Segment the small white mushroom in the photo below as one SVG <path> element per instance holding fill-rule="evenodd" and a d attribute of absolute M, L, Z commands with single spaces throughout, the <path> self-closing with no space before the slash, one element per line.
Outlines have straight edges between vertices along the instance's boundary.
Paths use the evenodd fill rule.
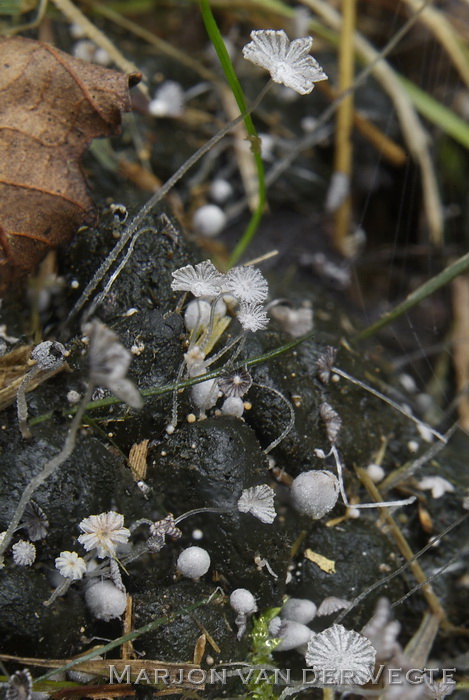
<path fill-rule="evenodd" d="M 332 614 L 339 611 L 339 610 L 348 608 L 350 605 L 350 601 L 333 596 L 325 597 L 318 609 L 317 614 L 319 616 L 323 616 Z"/>
<path fill-rule="evenodd" d="M 194 579 L 198 579 L 206 573 L 210 567 L 211 561 L 208 552 L 203 548 L 196 546 L 192 546 L 182 551 L 177 560 L 177 569 L 183 576 Z"/>
<path fill-rule="evenodd" d="M 193 403 L 199 411 L 202 416 L 204 415 L 206 411 L 213 407 L 217 401 L 219 396 L 219 392 L 217 379 L 211 379 L 195 385 L 191 387 L 191 398 Z M 200 374 L 204 374 L 205 370 L 202 372 L 198 372 L 196 376 Z"/>
<path fill-rule="evenodd" d="M 120 617 L 124 612 L 126 608 L 127 599 L 125 591 L 119 590 L 110 580 L 102 580 L 92 585 L 86 590 L 85 595 L 86 603 L 93 615 L 97 618 L 106 621 Z"/>
<path fill-rule="evenodd" d="M 201 299 L 197 299 L 190 302 L 187 307 L 184 316 L 184 322 L 187 330 L 191 331 L 197 328 L 204 328 L 208 327 L 210 319 L 212 306 L 207 300 Z M 215 317 L 222 317 L 226 315 L 226 306 L 223 300 L 219 299 L 215 307 Z"/>
<path fill-rule="evenodd" d="M 214 204 L 208 204 L 202 206 L 195 211 L 192 220 L 192 224 L 195 231 L 200 234 L 209 237 L 216 237 L 224 228 L 227 220 L 226 215 L 220 207 Z"/>
<path fill-rule="evenodd" d="M 367 473 L 370 478 L 374 483 L 378 483 L 383 480 L 385 476 L 385 472 L 381 465 L 376 464 L 371 462 L 366 468 Z"/>
<path fill-rule="evenodd" d="M 275 617 L 269 624 L 269 631 L 272 636 L 281 640 L 275 651 L 286 651 L 298 648 L 308 643 L 313 633 L 307 626 L 298 622 L 287 620 L 283 620 L 279 617 Z"/>
<path fill-rule="evenodd" d="M 257 605 L 253 594 L 248 589 L 240 588 L 233 591 L 230 596 L 230 606 L 238 613 L 251 614 L 257 611 Z"/>
<path fill-rule="evenodd" d="M 211 306 L 207 300 L 197 299 L 190 302 L 187 307 L 184 316 L 184 322 L 186 330 L 190 331 L 199 328 L 208 326 L 209 320 L 210 320 Z"/>
<path fill-rule="evenodd" d="M 239 397 L 228 397 L 223 403 L 221 409 L 222 414 L 227 415 L 232 415 L 238 417 L 242 417 L 244 410 L 244 404 L 243 400 Z"/>
<path fill-rule="evenodd" d="M 238 613 L 235 621 L 238 628 L 237 639 L 240 640 L 246 630 L 247 620 L 248 616 L 257 611 L 257 605 L 254 597 L 252 593 L 246 589 L 241 588 L 233 591 L 230 597 L 230 606 Z"/>
<path fill-rule="evenodd" d="M 212 199 L 218 204 L 224 204 L 229 198 L 233 193 L 233 188 L 231 184 L 226 180 L 221 178 L 216 178 L 211 182 L 209 193 Z"/>
<path fill-rule="evenodd" d="M 303 473 L 294 479 L 291 489 L 291 500 L 294 507 L 301 513 L 308 515 L 314 519 L 320 519 L 328 512 L 333 509 L 338 499 L 339 491 L 339 484 L 337 479 L 333 473 L 323 470 L 312 470 Z"/>
<path fill-rule="evenodd" d="M 301 623 L 307 625 L 316 616 L 317 606 L 311 601 L 307 599 L 291 598 L 284 604 L 280 614 L 281 618 L 292 621 Z"/>

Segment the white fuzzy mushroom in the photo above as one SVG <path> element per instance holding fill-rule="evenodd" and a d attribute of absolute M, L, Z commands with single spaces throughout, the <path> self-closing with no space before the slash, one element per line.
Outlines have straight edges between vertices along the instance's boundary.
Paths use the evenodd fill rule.
<path fill-rule="evenodd" d="M 307 626 L 301 623 L 289 620 L 284 620 L 279 617 L 274 617 L 269 624 L 269 631 L 272 636 L 281 640 L 275 651 L 286 651 L 298 648 L 308 643 L 313 633 Z"/>
<path fill-rule="evenodd" d="M 236 417 L 242 417 L 244 410 L 244 404 L 243 400 L 239 397 L 228 397 L 223 403 L 221 409 L 222 414 L 227 415 L 232 415 Z"/>
<path fill-rule="evenodd" d="M 300 513 L 308 515 L 314 519 L 320 519 L 328 512 L 333 509 L 337 501 L 339 493 L 339 484 L 337 479 L 333 473 L 323 470 L 312 470 L 303 473 L 294 479 L 291 489 L 291 500 L 293 505 Z"/>
<path fill-rule="evenodd" d="M 249 590 L 242 588 L 234 590 L 230 596 L 230 604 L 234 611 L 237 613 L 236 622 L 238 628 L 237 639 L 240 640 L 246 629 L 247 620 L 248 616 L 257 611 L 257 605 L 253 594 Z"/>
<path fill-rule="evenodd" d="M 257 611 L 257 605 L 253 594 L 248 589 L 240 588 L 233 591 L 230 596 L 230 606 L 238 613 L 251 614 Z"/>
<path fill-rule="evenodd" d="M 233 188 L 231 184 L 226 180 L 221 178 L 217 178 L 212 181 L 210 187 L 209 192 L 212 199 L 218 204 L 223 204 L 230 198 L 233 193 Z"/>
<path fill-rule="evenodd" d="M 208 237 L 215 237 L 222 231 L 226 224 L 227 219 L 226 215 L 220 207 L 214 204 L 208 204 L 202 206 L 195 211 L 193 216 L 192 223 L 195 231 L 198 233 Z"/>
<path fill-rule="evenodd" d="M 198 579 L 206 573 L 210 567 L 211 561 L 208 552 L 203 548 L 196 546 L 192 546 L 182 551 L 177 560 L 177 569 L 183 576 L 194 579 Z"/>
<path fill-rule="evenodd" d="M 311 601 L 307 599 L 291 598 L 284 604 L 280 614 L 281 618 L 292 621 L 301 623 L 307 625 L 316 616 L 317 606 Z"/>
<path fill-rule="evenodd" d="M 119 589 L 109 580 L 102 580 L 92 585 L 86 590 L 85 595 L 86 604 L 94 616 L 105 621 L 120 617 L 124 612 L 126 608 L 127 598 L 125 592 Z"/>

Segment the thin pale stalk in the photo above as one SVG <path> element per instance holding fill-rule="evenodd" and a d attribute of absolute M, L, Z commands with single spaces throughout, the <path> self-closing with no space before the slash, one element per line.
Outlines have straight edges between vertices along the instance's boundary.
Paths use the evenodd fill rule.
<path fill-rule="evenodd" d="M 260 140 L 249 113 L 248 113 L 243 121 L 251 140 L 251 147 L 256 167 L 258 180 L 258 199 L 256 208 L 247 227 L 240 240 L 231 254 L 228 263 L 229 267 L 233 266 L 243 254 L 256 232 L 265 209 L 267 195 L 264 168 L 260 146 Z M 205 27 L 219 58 L 223 71 L 241 112 L 246 112 L 246 102 L 243 91 L 235 72 L 224 42 L 210 7 L 208 0 L 198 0 Z M 267 85 L 271 86 L 272 81 Z"/>
<path fill-rule="evenodd" d="M 390 398 L 380 392 L 372 387 L 342 370 L 336 367 L 332 367 L 332 372 L 342 377 L 380 399 L 399 412 L 417 425 L 422 427 L 429 431 L 442 442 L 446 444 L 446 438 L 439 432 L 424 422 L 414 416 Z"/>
<path fill-rule="evenodd" d="M 15 512 L 6 532 L 0 547 L 0 568 L 3 568 L 3 555 L 11 540 L 20 522 L 26 508 L 34 492 L 52 475 L 54 471 L 66 461 L 73 451 L 75 444 L 77 432 L 83 415 L 90 400 L 93 388 L 93 386 L 89 385 L 81 403 L 73 419 L 63 448 L 58 455 L 45 464 L 41 472 L 32 479 L 24 490 Z"/>
<path fill-rule="evenodd" d="M 101 281 L 118 258 L 124 248 L 136 232 L 142 222 L 174 186 L 199 160 L 235 126 L 239 123 L 257 107 L 271 86 L 269 81 L 246 112 L 242 113 L 234 120 L 226 125 L 190 157 L 145 204 L 122 233 L 121 237 L 107 257 L 103 262 L 85 289 L 68 316 L 67 325 L 79 313 Z"/>

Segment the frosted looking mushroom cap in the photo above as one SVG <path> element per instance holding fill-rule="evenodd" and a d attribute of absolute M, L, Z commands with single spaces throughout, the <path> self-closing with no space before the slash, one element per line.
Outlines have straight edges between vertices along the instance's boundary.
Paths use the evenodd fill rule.
<path fill-rule="evenodd" d="M 310 639 L 305 657 L 307 665 L 313 668 L 316 673 L 320 673 L 328 669 L 334 671 L 332 683 L 342 683 L 347 673 L 348 683 L 360 685 L 367 683 L 374 665 L 376 656 L 376 650 L 368 639 L 362 635 L 352 630 L 346 630 L 342 625 L 333 625 Z"/>
<path fill-rule="evenodd" d="M 230 606 L 238 613 L 246 614 L 251 614 L 257 611 L 257 605 L 253 594 L 246 589 L 240 588 L 233 591 L 230 596 Z"/>
<path fill-rule="evenodd" d="M 177 560 L 177 568 L 182 575 L 193 579 L 197 579 L 204 575 L 209 569 L 211 562 L 208 552 L 203 548 L 195 546 L 192 546 L 182 551 Z"/>
<path fill-rule="evenodd" d="M 110 580 L 104 580 L 96 583 L 87 589 L 85 593 L 85 599 L 88 607 L 94 616 L 100 619 L 107 621 L 121 616 L 125 612 L 127 600 L 125 591 L 119 590 Z"/>
<path fill-rule="evenodd" d="M 312 470 L 301 474 L 293 480 L 291 491 L 291 500 L 294 507 L 301 513 L 308 515 L 314 519 L 320 519 L 335 506 L 339 493 L 339 486 L 337 478 L 331 472 L 323 470 Z"/>
<path fill-rule="evenodd" d="M 272 636 L 281 640 L 274 651 L 286 651 L 300 647 L 308 642 L 313 634 L 312 630 L 305 625 L 294 621 L 287 620 L 283 620 L 279 617 L 274 617 L 269 624 L 269 631 Z"/>
<path fill-rule="evenodd" d="M 289 598 L 284 605 L 279 616 L 283 619 L 301 623 L 306 625 L 316 616 L 317 606 L 311 601 L 307 599 Z"/>
<path fill-rule="evenodd" d="M 252 41 L 243 48 L 243 54 L 244 58 L 269 71 L 273 81 L 284 85 L 303 95 L 309 94 L 313 90 L 315 82 L 326 80 L 327 76 L 316 60 L 309 54 L 313 41 L 312 37 L 299 38 L 290 42 L 284 30 L 256 30 L 251 32 Z"/>

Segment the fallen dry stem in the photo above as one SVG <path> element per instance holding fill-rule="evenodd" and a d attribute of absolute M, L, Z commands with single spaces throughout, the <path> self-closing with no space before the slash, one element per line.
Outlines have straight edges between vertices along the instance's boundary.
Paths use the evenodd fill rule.
<path fill-rule="evenodd" d="M 469 61 L 462 47 L 463 41 L 447 19 L 444 13 L 428 3 L 421 14 L 420 21 L 424 24 L 444 48 L 464 83 L 469 87 Z M 405 4 L 414 12 L 418 10 L 421 6 L 421 0 L 404 0 Z"/>
<path fill-rule="evenodd" d="M 255 211 L 258 205 L 259 197 L 259 191 L 257 171 L 256 165 L 254 161 L 248 134 L 245 124 L 241 122 L 232 130 L 234 152 L 239 171 L 250 210 Z M 221 90 L 221 97 L 226 115 L 230 121 L 236 118 L 239 113 L 239 109 L 234 96 L 230 89 L 225 85 Z"/>
<path fill-rule="evenodd" d="M 387 509 L 383 508 L 382 515 L 389 527 L 392 535 L 398 547 L 400 552 L 410 564 L 410 568 L 417 582 L 421 584 L 422 592 L 432 612 L 443 625 L 448 625 L 446 613 L 432 589 L 431 585 L 426 582 L 427 578 L 419 563 L 413 559 L 414 555 L 405 537 L 393 518 L 389 513 Z M 384 500 L 376 486 L 372 481 L 366 471 L 361 468 L 356 468 L 356 473 L 372 499 L 377 503 Z"/>
<path fill-rule="evenodd" d="M 112 60 L 124 73 L 131 74 L 140 73 L 139 69 L 135 64 L 128 60 L 108 37 L 91 22 L 71 0 L 52 0 L 54 4 L 65 16 L 70 22 L 78 24 L 89 39 L 102 49 L 108 53 Z M 142 81 L 137 86 L 145 96 L 148 96 L 148 89 Z"/>
<path fill-rule="evenodd" d="M 83 0 L 83 2 L 89 6 L 100 15 L 133 34 L 155 48 L 158 52 L 175 60 L 190 69 L 199 74 L 201 78 L 217 85 L 225 85 L 218 75 L 204 66 L 203 64 L 143 27 L 123 16 L 109 6 L 103 4 L 92 0 Z"/>
<path fill-rule="evenodd" d="M 443 221 L 443 210 L 437 185 L 437 181 L 429 149 L 428 137 L 414 108 L 409 97 L 403 88 L 395 72 L 385 60 L 378 60 L 381 54 L 360 34 L 356 31 L 354 39 L 354 48 L 367 65 L 373 63 L 372 74 L 392 100 L 400 123 L 403 134 L 410 152 L 419 166 L 421 171 L 424 206 L 432 242 L 438 244 L 442 243 Z M 301 0 L 301 2 L 319 15 L 327 25 L 340 32 L 342 25 L 342 17 L 331 5 L 323 0 Z M 419 9 L 419 16 L 428 3 L 424 2 Z"/>
<path fill-rule="evenodd" d="M 380 154 L 385 159 L 393 165 L 398 167 L 404 165 L 407 159 L 407 154 L 402 148 L 385 134 L 379 128 L 354 109 L 353 116 L 353 123 L 358 132 L 372 144 Z M 328 97 L 330 101 L 336 100 L 340 93 L 323 81 L 317 84 L 317 89 Z"/>
<path fill-rule="evenodd" d="M 348 183 L 348 190 L 335 215 L 334 243 L 337 250 L 348 257 L 351 252 L 347 243 L 351 220 L 351 204 L 350 187 L 353 159 L 352 145 L 354 98 L 355 93 L 351 92 L 340 104 L 337 112 L 335 142 L 335 172 L 345 176 Z M 354 37 L 356 17 L 356 0 L 342 0 L 342 15 L 343 19 L 341 29 L 339 57 L 339 91 L 343 92 L 349 89 L 354 79 Z"/>

